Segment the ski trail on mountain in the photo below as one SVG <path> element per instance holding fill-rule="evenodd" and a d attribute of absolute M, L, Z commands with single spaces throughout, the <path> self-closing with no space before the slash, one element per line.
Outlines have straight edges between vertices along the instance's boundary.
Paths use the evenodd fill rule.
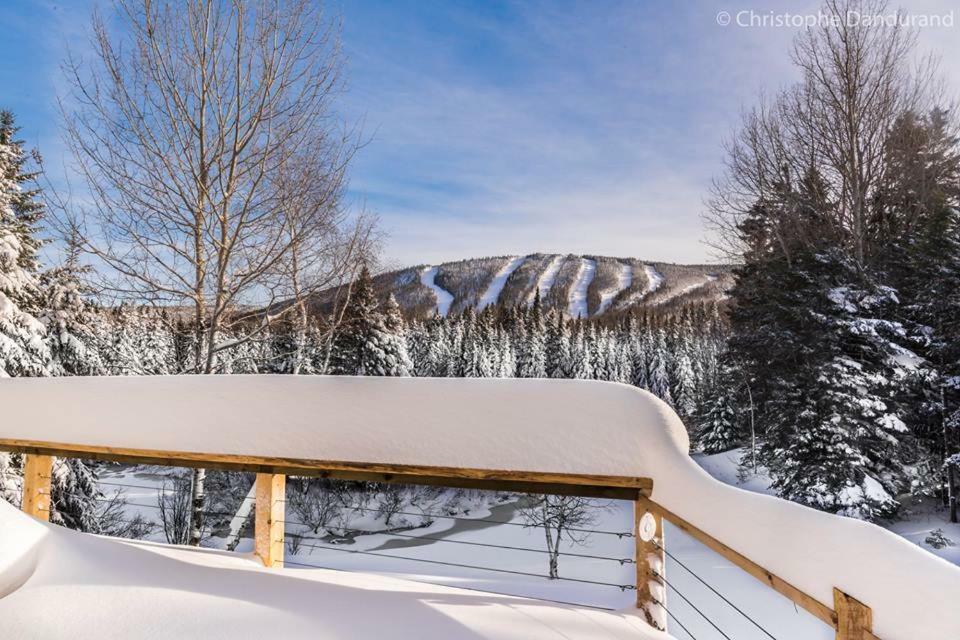
<path fill-rule="evenodd" d="M 643 267 L 649 283 L 648 287 L 643 295 L 646 296 L 651 294 L 661 287 L 665 281 L 664 276 L 657 271 L 655 267 L 649 264 L 644 264 Z"/>
<path fill-rule="evenodd" d="M 535 298 L 535 292 L 538 291 L 542 302 L 549 293 L 553 286 L 563 263 L 564 255 L 555 255 L 551 261 L 540 275 L 535 288 L 529 295 L 527 301 L 528 305 L 533 303 Z"/>
<path fill-rule="evenodd" d="M 624 263 L 620 263 L 620 270 L 617 276 L 617 281 L 614 287 L 600 292 L 600 304 L 596 314 L 602 314 L 609 308 L 618 294 L 631 286 L 633 279 L 633 269 L 632 265 Z"/>
<path fill-rule="evenodd" d="M 477 305 L 477 310 L 481 310 L 488 306 L 497 302 L 509 276 L 526 261 L 526 256 L 518 256 L 509 261 L 495 276 L 479 301 Z"/>
<path fill-rule="evenodd" d="M 437 315 L 444 317 L 448 314 L 451 306 L 454 300 L 454 296 L 449 292 L 439 286 L 434 282 L 439 270 L 439 266 L 433 266 L 427 268 L 422 271 L 420 279 L 421 283 L 431 289 L 436 297 L 437 305 L 436 311 Z"/>
<path fill-rule="evenodd" d="M 707 274 L 703 281 L 693 283 L 677 291 L 671 292 L 670 294 L 663 298 L 654 302 L 653 305 L 660 305 L 688 294 L 709 284 L 718 279 L 717 275 Z"/>
<path fill-rule="evenodd" d="M 587 292 L 590 284 L 595 276 L 596 268 L 596 261 L 586 258 L 581 258 L 581 265 L 577 276 L 577 280 L 570 293 L 568 309 L 568 315 L 575 318 L 580 317 L 586 318 L 588 314 Z"/>

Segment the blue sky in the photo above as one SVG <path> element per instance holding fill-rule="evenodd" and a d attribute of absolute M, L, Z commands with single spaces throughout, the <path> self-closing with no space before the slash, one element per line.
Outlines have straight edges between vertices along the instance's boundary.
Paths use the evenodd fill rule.
<path fill-rule="evenodd" d="M 683 262 L 710 261 L 700 217 L 711 178 L 720 171 L 722 141 L 760 90 L 773 91 L 794 79 L 787 52 L 794 30 L 786 28 L 741 28 L 717 25 L 718 10 L 812 11 L 816 2 L 688 2 L 648 1 L 546 2 L 337 0 L 328 7 L 342 17 L 349 86 L 338 107 L 348 122 L 361 122 L 368 141 L 353 166 L 350 198 L 378 214 L 388 235 L 384 259 L 392 265 L 435 262 L 471 256 L 548 252 L 598 253 Z M 82 52 L 91 1 L 3 0 L 0 11 L 5 37 L 0 43 L 0 104 L 17 112 L 24 138 L 55 165 L 61 157 L 55 102 L 60 79 L 59 64 L 68 46 Z M 954 87 L 960 86 L 960 27 L 921 32 L 921 46 L 941 50 Z M 912 12 L 949 10 L 951 3 L 919 0 L 906 6 Z"/>

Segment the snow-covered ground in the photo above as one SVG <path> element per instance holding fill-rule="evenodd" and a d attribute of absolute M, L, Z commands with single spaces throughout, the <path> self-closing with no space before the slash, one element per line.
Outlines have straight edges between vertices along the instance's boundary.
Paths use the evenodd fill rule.
<path fill-rule="evenodd" d="M 597 313 L 602 314 L 608 309 L 618 294 L 631 286 L 633 278 L 633 269 L 632 265 L 625 263 L 621 263 L 617 276 L 617 280 L 614 287 L 600 292 L 600 304 Z"/>
<path fill-rule="evenodd" d="M 552 288 L 555 282 L 564 260 L 564 255 L 555 255 L 547 266 L 542 272 L 539 277 L 534 291 L 532 291 L 528 297 L 527 303 L 532 304 L 535 297 L 535 291 L 539 291 L 540 299 L 544 300 Z"/>
<path fill-rule="evenodd" d="M 588 289 L 596 273 L 596 263 L 594 259 L 582 258 L 576 281 L 570 292 L 568 311 L 568 315 L 574 318 L 580 317 L 585 318 L 588 316 L 588 304 L 587 295 Z"/>
<path fill-rule="evenodd" d="M 632 607 L 636 592 L 614 586 L 634 584 L 634 564 L 628 562 L 633 553 L 633 538 L 616 535 L 632 531 L 632 504 L 618 501 L 597 501 L 597 522 L 589 528 L 602 532 L 591 534 L 583 546 L 566 540 L 562 552 L 576 555 L 560 557 L 560 578 L 605 583 L 597 584 L 534 577 L 547 572 L 543 530 L 526 527 L 516 499 L 486 502 L 475 493 L 455 518 L 425 518 L 399 514 L 392 523 L 393 532 L 383 532 L 386 524 L 372 513 L 356 512 L 350 521 L 351 529 L 382 532 L 323 540 L 297 523 L 295 514 L 287 512 L 287 534 L 302 533 L 300 548 L 294 553 L 286 549 L 289 569 L 308 570 L 308 566 L 367 573 L 443 585 L 613 609 Z M 696 609 L 701 611 L 733 639 L 765 638 L 765 634 L 702 583 L 706 582 L 780 640 L 832 639 L 832 630 L 669 524 L 665 536 L 672 557 L 667 559 L 668 608 L 672 615 L 670 634 L 680 639 L 721 637 Z M 123 486 L 128 518 L 137 515 L 157 525 L 149 539 L 164 542 L 156 507 L 158 490 L 169 485 L 169 470 L 151 467 L 134 468 L 117 466 L 105 468 L 99 475 L 103 492 L 109 495 Z M 905 519 L 887 527 L 933 553 L 960 565 L 960 546 L 935 549 L 923 541 L 934 531 L 940 528 L 947 538 L 960 544 L 960 526 L 946 523 L 945 514 L 926 503 L 910 507 Z M 738 460 L 745 452 L 738 450 L 710 456 L 694 455 L 696 462 L 716 479 L 750 491 L 770 494 L 770 480 L 761 467 L 755 472 L 739 469 Z M 252 551 L 253 540 L 243 537 L 236 551 Z M 225 539 L 209 538 L 204 545 L 223 548 Z M 444 511 L 437 505 L 417 512 L 436 513 Z M 688 634 L 674 620 L 678 620 L 689 630 Z"/>
<path fill-rule="evenodd" d="M 421 283 L 432 290 L 437 300 L 437 315 L 444 317 L 447 315 L 454 300 L 454 296 L 450 293 L 435 283 L 435 279 L 439 270 L 439 266 L 425 268 L 421 274 Z"/>
<path fill-rule="evenodd" d="M 220 451 L 229 456 L 357 461 L 410 465 L 652 478 L 656 501 L 826 605 L 838 586 L 874 608 L 874 632 L 885 640 L 960 638 L 960 612 L 942 597 L 960 591 L 960 570 L 902 538 L 867 523 L 827 514 L 714 480 L 690 459 L 687 431 L 672 409 L 651 394 L 627 385 L 561 380 L 379 378 L 243 375 L 151 377 L 12 379 L 0 383 L 0 404 L 11 419 L 0 422 L 0 441 L 52 443 L 118 447 L 146 451 Z M 293 550 L 296 557 L 320 558 L 324 563 L 375 560 L 363 569 L 449 581 L 482 589 L 534 589 L 539 596 L 621 605 L 630 595 L 629 552 L 612 548 L 614 534 L 595 533 L 590 548 L 599 552 L 561 558 L 561 575 L 571 581 L 549 581 L 524 568 L 547 566 L 534 544 L 539 535 L 518 525 L 517 516 L 489 503 L 490 520 L 504 518 L 498 526 L 445 525 L 429 522 L 436 539 L 411 547 L 410 528 L 395 533 L 377 529 L 372 535 L 399 539 L 341 540 L 319 540 Z M 822 638 L 788 602 L 778 609 L 779 596 L 709 554 L 699 561 L 682 534 L 668 526 L 666 533 L 671 612 L 697 636 L 696 610 L 684 610 L 684 596 L 701 608 L 730 606 L 698 602 L 691 594 L 700 582 L 681 563 L 763 625 L 777 623 L 776 638 Z M 622 504 L 598 515 L 597 529 L 625 533 L 631 529 L 630 513 Z M 480 534 L 510 543 L 463 544 Z M 528 554 L 535 559 L 505 560 L 506 554 Z M 717 474 L 730 467 L 729 458 L 714 465 Z M 731 629 L 732 637 L 749 638 L 746 631 Z M 590 588 L 613 593 L 597 597 Z M 431 558 L 414 557 L 429 550 Z M 142 411 L 160 405 L 161 412 Z"/>
<path fill-rule="evenodd" d="M 626 638 L 665 640 L 666 636 L 648 628 L 636 612 L 610 613 L 587 608 L 541 602 L 401 580 L 364 573 L 318 570 L 266 569 L 249 555 L 120 541 L 70 531 L 31 519 L 0 499 L 0 637 L 87 640 L 107 638 L 202 638 L 210 640 L 269 637 L 320 640 L 373 640 L 381 638 L 523 640 L 554 640 L 574 637 L 589 640 L 616 640 Z"/>
<path fill-rule="evenodd" d="M 380 533 L 333 537 L 318 535 L 297 524 L 297 516 L 287 509 L 287 536 L 302 534 L 298 550 L 292 552 L 289 543 L 286 550 L 287 569 L 309 571 L 311 567 L 365 573 L 453 587 L 610 609 L 632 609 L 636 594 L 630 587 L 635 583 L 634 540 L 629 535 L 633 526 L 632 503 L 596 500 L 596 522 L 588 527 L 594 531 L 582 545 L 566 540 L 559 563 L 561 581 L 542 577 L 548 570 L 543 529 L 527 527 L 517 499 L 484 501 L 481 494 L 473 494 L 455 518 L 425 518 L 406 514 L 447 512 L 435 505 L 395 515 L 388 533 L 382 518 L 371 512 L 355 512 L 350 517 L 350 529 Z M 713 627 L 695 609 L 701 610 L 733 639 L 765 638 L 757 628 L 700 581 L 706 582 L 780 640 L 826 640 L 834 636 L 829 628 L 669 524 L 664 538 L 673 557 L 667 560 L 668 611 L 689 630 L 689 634 L 671 619 L 671 635 L 679 639 L 719 637 Z M 99 474 L 103 493 L 115 492 L 118 484 L 143 486 L 143 490 L 124 488 L 130 516 L 138 515 L 158 525 L 148 540 L 164 541 L 156 508 L 158 489 L 165 485 L 163 469 L 115 467 Z M 245 536 L 235 550 L 252 552 L 253 540 Z M 224 548 L 225 539 L 208 538 L 203 546 Z"/>
<path fill-rule="evenodd" d="M 481 310 L 497 302 L 509 276 L 525 262 L 526 256 L 519 256 L 513 258 L 503 267 L 499 270 L 478 302 L 477 309 Z"/>
<path fill-rule="evenodd" d="M 903 498 L 899 519 L 881 525 L 927 551 L 960 566 L 960 524 L 949 522 L 947 511 L 930 499 Z M 754 492 L 775 496 L 769 475 L 763 467 L 758 465 L 754 472 L 749 450 L 737 449 L 714 455 L 694 454 L 695 461 L 713 477 L 724 482 Z M 741 468 L 738 462 L 742 457 L 746 464 Z M 926 539 L 937 540 L 947 540 L 932 544 Z M 936 534 L 938 530 L 942 536 Z"/>

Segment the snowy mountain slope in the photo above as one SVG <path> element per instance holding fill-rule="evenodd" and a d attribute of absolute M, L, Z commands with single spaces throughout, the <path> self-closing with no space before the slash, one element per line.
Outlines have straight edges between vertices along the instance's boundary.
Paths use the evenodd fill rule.
<path fill-rule="evenodd" d="M 563 256 L 557 255 L 551 258 L 550 262 L 547 266 L 540 274 L 537 280 L 536 290 L 539 294 L 541 301 L 546 299 L 555 282 L 561 266 L 563 262 Z M 534 292 L 532 291 L 527 300 L 529 304 L 534 302 Z"/>
<path fill-rule="evenodd" d="M 488 285 L 486 290 L 476 305 L 477 310 L 481 310 L 490 305 L 497 303 L 509 277 L 526 261 L 526 257 L 522 256 L 514 257 L 514 258 L 500 269 Z"/>
<path fill-rule="evenodd" d="M 574 318 L 585 318 L 589 316 L 588 299 L 588 292 L 590 285 L 595 277 L 597 264 L 595 260 L 588 258 L 581 258 L 581 262 L 577 274 L 575 283 L 570 293 L 567 314 Z"/>
<path fill-rule="evenodd" d="M 422 271 L 420 282 L 434 293 L 437 301 L 436 310 L 437 315 L 444 317 L 449 313 L 449 310 L 454 300 L 454 296 L 443 288 L 437 285 L 435 280 L 440 267 L 433 266 Z"/>
<path fill-rule="evenodd" d="M 381 273 L 374 277 L 374 285 L 382 298 L 392 293 L 407 316 L 426 317 L 438 312 L 459 314 L 469 307 L 479 309 L 495 303 L 507 306 L 530 305 L 538 291 L 545 308 L 561 311 L 566 314 L 593 317 L 622 312 L 638 306 L 665 306 L 703 301 L 720 301 L 732 283 L 730 268 L 724 265 L 680 265 L 646 261 L 636 258 L 587 255 L 533 253 L 523 256 L 504 256 L 469 259 L 432 265 L 424 264 Z M 333 289 L 314 296 L 311 306 L 317 310 L 327 310 L 346 296 L 344 290 Z"/>
<path fill-rule="evenodd" d="M 596 257 L 597 270 L 588 292 L 588 308 L 591 315 L 600 315 L 609 309 L 620 294 L 632 287 L 634 268 L 633 262 L 605 257 Z"/>

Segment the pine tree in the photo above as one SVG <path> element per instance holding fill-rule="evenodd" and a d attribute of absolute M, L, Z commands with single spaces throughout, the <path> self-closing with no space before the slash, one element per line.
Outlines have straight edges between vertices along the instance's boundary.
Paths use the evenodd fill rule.
<path fill-rule="evenodd" d="M 25 187 L 35 176 L 25 170 L 29 158 L 21 142 L 15 139 L 17 130 L 10 112 L 0 112 L 0 376 L 43 376 L 68 373 L 78 374 L 99 373 L 98 366 L 75 333 L 81 330 L 82 303 L 79 290 L 72 287 L 71 276 L 61 270 L 50 273 L 46 288 L 41 286 L 39 253 L 42 243 L 39 237 L 39 225 L 45 213 L 37 191 Z M 93 475 L 82 461 L 56 458 L 53 467 L 51 511 L 50 518 L 52 522 L 83 530 L 91 529 L 97 491 Z M 10 497 L 20 483 L 11 480 L 11 472 L 16 474 L 17 466 L 9 454 L 0 453 L 0 495 Z M 46 321 L 54 333 L 47 341 L 47 327 L 36 318 L 46 305 Z"/>
<path fill-rule="evenodd" d="M 568 324 L 562 313 L 552 310 L 548 314 L 547 331 L 545 342 L 545 373 L 547 377 L 555 379 L 572 377 L 572 373 L 569 368 L 570 360 L 570 334 Z"/>
<path fill-rule="evenodd" d="M 392 292 L 385 303 L 383 314 L 383 329 L 380 335 L 380 354 L 381 362 L 375 367 L 370 367 L 368 375 L 401 376 L 410 376 L 413 366 L 407 348 L 406 326 L 398 304 Z M 375 370 L 379 372 L 375 374 L 371 372 Z"/>
<path fill-rule="evenodd" d="M 535 378 L 547 378 L 546 367 L 546 331 L 545 322 L 539 290 L 537 290 L 532 304 L 527 311 L 527 319 L 525 326 L 527 331 L 526 358 L 520 377 Z"/>
<path fill-rule="evenodd" d="M 104 375 L 107 370 L 97 348 L 97 339 L 92 325 L 94 312 L 84 298 L 89 292 L 82 283 L 81 276 L 86 270 L 79 262 L 78 243 L 71 241 L 68 246 L 66 259 L 62 265 L 43 274 L 42 287 L 44 301 L 41 319 L 46 328 L 51 359 L 51 374 L 56 375 L 86 376 L 91 375 Z"/>
<path fill-rule="evenodd" d="M 36 224 L 42 214 L 42 206 L 35 200 L 37 193 L 23 187 L 32 177 L 24 170 L 28 157 L 21 143 L 15 139 L 17 130 L 10 112 L 0 112 L 0 376 L 43 376 L 49 374 L 49 353 L 45 340 L 45 327 L 33 314 L 39 307 L 40 293 L 37 258 L 40 243 L 36 238 Z"/>
<path fill-rule="evenodd" d="M 388 300 L 382 313 L 378 308 L 371 276 L 368 269 L 364 266 L 355 284 L 339 327 L 335 334 L 331 349 L 328 369 L 330 373 L 343 375 L 408 376 L 412 367 L 407 348 L 404 323 L 396 300 L 391 296 Z"/>
<path fill-rule="evenodd" d="M 742 437 L 738 428 L 732 395 L 726 388 L 718 388 L 709 402 L 705 411 L 700 420 L 697 440 L 700 447 L 706 454 L 716 454 L 736 448 L 742 443 Z"/>

